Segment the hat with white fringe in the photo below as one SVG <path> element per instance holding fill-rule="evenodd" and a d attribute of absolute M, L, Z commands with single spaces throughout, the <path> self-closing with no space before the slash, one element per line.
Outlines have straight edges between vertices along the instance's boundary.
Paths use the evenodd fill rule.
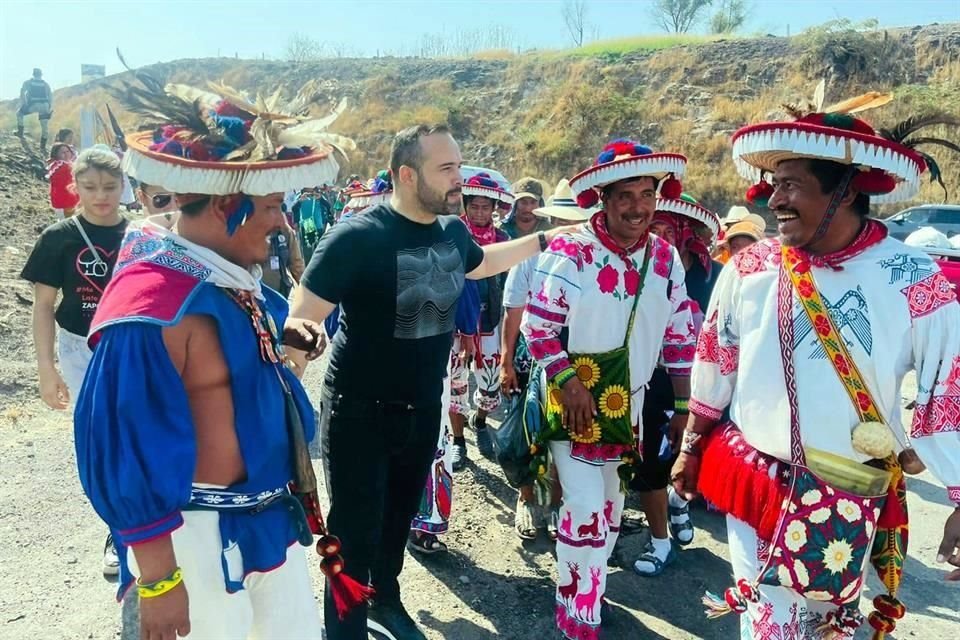
<path fill-rule="evenodd" d="M 211 83 L 208 90 L 177 84 L 162 85 L 145 73 L 136 73 L 145 89 L 128 83 L 115 92 L 129 110 L 148 119 L 154 129 L 125 136 L 129 149 L 124 158 L 124 171 L 138 180 L 178 194 L 261 196 L 336 181 L 340 166 L 337 157 L 345 158 L 345 151 L 356 148 L 352 140 L 326 132 L 327 127 L 347 108 L 345 99 L 325 118 L 311 118 L 308 114 L 317 89 L 309 82 L 293 100 L 283 102 L 279 90 L 267 99 L 259 95 L 253 101 L 231 87 Z"/>
<path fill-rule="evenodd" d="M 896 202 L 914 197 L 919 190 L 921 174 L 929 168 L 932 180 L 937 180 L 946 192 L 937 163 L 930 155 L 915 148 L 920 145 L 934 144 L 954 148 L 954 143 L 927 136 L 916 136 L 918 131 L 929 126 L 945 124 L 960 125 L 958 118 L 941 114 L 933 114 L 909 118 L 890 129 L 876 129 L 855 114 L 887 104 L 894 98 L 890 93 L 870 92 L 826 107 L 822 107 L 824 86 L 822 81 L 815 91 L 814 101 L 805 108 L 784 104 L 793 121 L 759 123 L 742 128 L 732 136 L 734 162 L 740 175 L 756 183 L 747 191 L 747 201 L 764 207 L 774 191 L 767 179 L 782 161 L 805 158 L 831 161 L 849 166 L 853 174 L 849 182 L 852 188 L 871 197 L 872 202 Z"/>
<path fill-rule="evenodd" d="M 662 197 L 679 198 L 683 190 L 679 179 L 684 173 L 687 160 L 685 156 L 673 153 L 654 153 L 651 148 L 627 139 L 617 139 L 606 145 L 598 156 L 592 166 L 576 175 L 570 181 L 570 185 L 574 192 L 581 207 L 588 209 L 597 205 L 603 187 L 620 181 L 643 177 L 652 177 L 658 184 L 658 191 Z"/>
<path fill-rule="evenodd" d="M 347 204 L 347 209 L 356 210 L 365 209 L 369 207 L 389 202 L 393 192 L 392 177 L 390 170 L 385 169 L 378 172 L 377 176 L 370 181 L 370 186 L 362 191 L 352 194 Z"/>

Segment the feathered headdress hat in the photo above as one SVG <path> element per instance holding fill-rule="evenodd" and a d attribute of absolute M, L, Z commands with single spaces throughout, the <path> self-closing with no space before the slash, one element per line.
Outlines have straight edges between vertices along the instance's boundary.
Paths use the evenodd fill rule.
<path fill-rule="evenodd" d="M 371 179 L 369 186 L 364 188 L 364 190 L 353 193 L 348 202 L 346 208 L 352 210 L 361 210 L 372 206 L 389 202 L 391 196 L 393 192 L 392 175 L 389 169 L 379 171 L 375 178 Z"/>
<path fill-rule="evenodd" d="M 293 100 L 284 103 L 279 89 L 267 99 L 259 95 L 252 101 L 230 86 L 210 83 L 208 90 L 177 84 L 164 84 L 143 72 L 135 72 L 143 87 L 128 83 L 114 93 L 130 111 L 146 118 L 156 127 L 151 131 L 135 133 L 125 137 L 129 149 L 124 158 L 124 170 L 138 180 L 180 194 L 261 196 L 311 185 L 335 182 L 339 169 L 338 154 L 345 159 L 345 151 L 356 148 L 352 140 L 327 132 L 327 128 L 347 107 L 344 99 L 328 117 L 308 118 L 308 109 L 318 91 L 313 83 L 308 83 Z"/>
<path fill-rule="evenodd" d="M 595 206 L 599 201 L 602 188 L 610 184 L 624 180 L 643 177 L 653 177 L 659 184 L 659 194 L 666 198 L 679 198 L 682 192 L 682 185 L 679 179 L 684 173 L 687 160 L 683 155 L 672 153 L 654 153 L 651 148 L 627 139 L 617 139 L 606 145 L 595 160 L 593 166 L 579 173 L 570 180 L 570 185 L 576 195 L 579 206 L 587 209 Z"/>
<path fill-rule="evenodd" d="M 960 146 L 943 139 L 914 135 L 923 128 L 941 124 L 958 125 L 960 120 L 942 113 L 911 117 L 890 129 L 875 129 L 865 121 L 853 115 L 889 103 L 893 97 L 890 93 L 871 92 L 823 108 L 824 84 L 822 80 L 816 89 L 813 102 L 806 108 L 784 104 L 793 121 L 760 123 L 742 128 L 733 135 L 733 157 L 738 171 L 742 176 L 757 182 L 747 191 L 747 201 L 764 207 L 774 190 L 765 177 L 782 161 L 800 158 L 823 159 L 850 166 L 857 170 L 850 180 L 851 187 L 870 196 L 874 202 L 894 202 L 914 197 L 919 189 L 920 175 L 929 168 L 931 180 L 935 180 L 946 190 L 937 163 L 930 155 L 916 148 L 923 145 L 940 145 L 960 152 Z"/>
<path fill-rule="evenodd" d="M 482 172 L 472 176 L 463 184 L 461 189 L 463 197 L 480 196 L 489 198 L 494 201 L 496 207 L 507 211 L 513 204 L 515 199 L 509 188 L 501 185 L 488 173 Z"/>

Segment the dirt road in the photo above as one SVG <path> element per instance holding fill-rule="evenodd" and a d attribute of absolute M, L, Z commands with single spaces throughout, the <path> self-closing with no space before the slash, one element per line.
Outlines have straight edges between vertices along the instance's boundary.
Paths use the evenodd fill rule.
<path fill-rule="evenodd" d="M 69 417 L 44 409 L 37 400 L 7 405 L 0 418 L 0 458 L 4 464 L 0 483 L 0 549 L 0 637 L 10 640 L 119 638 L 120 607 L 113 601 L 114 586 L 104 581 L 99 572 L 104 530 L 81 491 L 77 479 Z M 456 476 L 452 529 L 445 539 L 451 552 L 437 557 L 408 556 L 403 578 L 406 605 L 432 639 L 471 640 L 502 638 L 511 640 L 553 638 L 552 606 L 554 572 L 552 546 L 544 539 L 522 544 L 512 532 L 514 494 L 491 463 L 481 459 Z M 628 569 L 611 568 L 608 596 L 613 607 L 612 623 L 605 635 L 609 640 L 735 638 L 735 620 L 705 621 L 698 599 L 705 589 L 720 590 L 729 584 L 723 520 L 699 509 L 693 515 L 698 528 L 696 542 L 680 554 L 679 562 L 660 579 L 642 579 Z M 896 638 L 956 638 L 960 628 L 960 585 L 942 583 L 943 571 L 932 564 L 943 521 L 949 511 L 944 491 L 928 474 L 910 479 L 911 547 L 902 596 L 911 611 L 896 633 Z M 625 538 L 617 555 L 628 568 L 645 540 L 644 533 Z M 308 389 L 317 394 L 319 371 L 307 372 Z M 321 592 L 322 578 L 315 563 L 312 567 L 318 597 Z M 878 594 L 878 584 L 872 581 L 868 596 Z"/>

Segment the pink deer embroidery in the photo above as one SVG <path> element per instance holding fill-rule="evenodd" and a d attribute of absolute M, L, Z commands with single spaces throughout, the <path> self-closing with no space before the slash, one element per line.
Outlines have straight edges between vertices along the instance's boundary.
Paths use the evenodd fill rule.
<path fill-rule="evenodd" d="M 580 577 L 579 572 L 579 565 L 575 563 L 566 562 L 571 575 L 571 582 L 568 584 L 558 586 L 558 593 L 562 601 L 567 605 L 578 593 L 578 588 Z"/>
<path fill-rule="evenodd" d="M 578 528 L 578 538 L 584 538 L 588 537 L 593 538 L 597 538 L 600 536 L 599 527 L 599 513 L 594 511 L 591 515 L 591 522 L 588 524 L 580 525 Z"/>
<path fill-rule="evenodd" d="M 596 620 L 595 612 L 599 598 L 599 587 L 601 571 L 601 567 L 590 567 L 590 573 L 592 586 L 590 591 L 582 594 L 577 594 L 574 600 L 574 608 L 577 616 L 584 620 L 592 622 Z"/>
<path fill-rule="evenodd" d="M 673 332 L 672 328 L 668 326 L 664 336 L 666 341 L 675 342 L 685 342 L 688 338 L 688 336 L 681 334 Z"/>
<path fill-rule="evenodd" d="M 564 534 L 569 538 L 572 538 L 573 534 L 572 529 L 572 516 L 571 511 L 567 510 L 564 515 L 562 519 L 559 527 L 559 531 Z"/>
<path fill-rule="evenodd" d="M 570 307 L 566 301 L 565 294 L 565 290 L 562 288 L 560 288 L 560 294 L 553 302 L 554 305 L 565 310 L 569 310 Z"/>
<path fill-rule="evenodd" d="M 544 283 L 541 283 L 540 290 L 535 296 L 536 300 L 543 304 L 549 304 L 550 299 L 545 292 Z"/>
<path fill-rule="evenodd" d="M 612 518 L 612 514 L 614 505 L 613 502 L 608 500 L 605 504 L 604 513 L 604 518 L 607 524 L 608 528 L 614 524 Z"/>

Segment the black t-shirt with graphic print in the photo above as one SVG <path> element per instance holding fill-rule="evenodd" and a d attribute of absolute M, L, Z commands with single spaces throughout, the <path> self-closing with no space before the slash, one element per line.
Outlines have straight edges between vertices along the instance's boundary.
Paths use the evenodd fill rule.
<path fill-rule="evenodd" d="M 341 305 L 340 328 L 333 341 L 325 382 L 340 393 L 391 402 L 403 402 L 423 406 L 439 404 L 451 345 L 458 299 L 464 286 L 465 274 L 477 268 L 483 260 L 483 250 L 476 244 L 463 223 L 455 216 L 439 216 L 431 225 L 409 221 L 388 205 L 380 205 L 342 222 L 322 237 L 301 280 L 306 288 L 323 299 Z"/>
<path fill-rule="evenodd" d="M 107 227 L 91 224 L 81 216 L 77 216 L 98 254 L 100 259 L 91 252 L 71 217 L 53 224 L 45 229 L 36 243 L 21 273 L 21 278 L 34 283 L 44 284 L 62 290 L 62 299 L 55 313 L 56 323 L 66 331 L 82 336 L 86 336 L 100 300 L 113 271 L 119 249 L 127 224 L 126 219 L 116 225 Z"/>

